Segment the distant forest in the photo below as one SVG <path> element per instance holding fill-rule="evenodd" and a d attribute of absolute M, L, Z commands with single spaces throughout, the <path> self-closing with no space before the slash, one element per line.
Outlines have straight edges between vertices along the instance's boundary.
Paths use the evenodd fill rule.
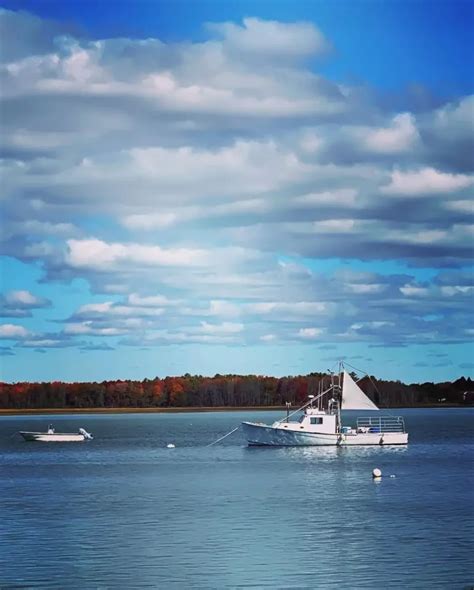
<path fill-rule="evenodd" d="M 310 394 L 317 395 L 320 381 L 324 379 L 326 386 L 329 382 L 327 374 L 313 373 L 306 376 L 298 376 L 277 378 L 264 376 L 218 375 L 211 377 L 195 376 L 187 374 L 183 376 L 149 379 L 141 381 L 119 380 L 98 382 L 68 383 L 61 382 L 0 384 L 0 409 L 82 408 L 227 407 L 284 406 L 286 402 L 291 402 L 293 406 L 302 404 Z M 399 407 L 446 404 L 474 404 L 474 381 L 463 377 L 454 382 L 413 384 L 408 385 L 398 381 L 384 381 L 366 377 L 358 383 L 368 396 L 380 407 Z"/>

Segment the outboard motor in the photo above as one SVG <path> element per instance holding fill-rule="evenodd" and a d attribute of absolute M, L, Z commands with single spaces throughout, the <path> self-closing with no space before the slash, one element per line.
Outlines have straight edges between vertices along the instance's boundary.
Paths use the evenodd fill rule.
<path fill-rule="evenodd" d="M 92 440 L 93 438 L 93 436 L 84 429 L 83 428 L 79 428 L 79 433 L 83 435 L 86 440 Z"/>

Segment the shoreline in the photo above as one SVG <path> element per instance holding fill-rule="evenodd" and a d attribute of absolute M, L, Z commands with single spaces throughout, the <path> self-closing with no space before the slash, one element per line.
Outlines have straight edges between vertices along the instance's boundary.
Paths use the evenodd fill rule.
<path fill-rule="evenodd" d="M 35 415 L 85 414 L 126 414 L 185 413 L 253 411 L 286 411 L 286 406 L 220 406 L 216 407 L 153 407 L 149 408 L 129 407 L 103 408 L 35 408 L 5 409 L 0 408 L 0 416 Z M 407 406 L 388 408 L 382 408 L 381 411 L 402 410 L 406 409 L 427 408 L 454 408 L 473 407 L 473 406 L 458 404 L 428 404 L 430 405 Z M 297 409 L 295 405 L 291 411 Z"/>
<path fill-rule="evenodd" d="M 148 408 L 134 407 L 98 408 L 33 408 L 11 409 L 0 409 L 0 416 L 17 415 L 38 415 L 61 414 L 114 414 L 137 413 L 149 414 L 158 413 L 185 413 L 208 412 L 241 411 L 282 411 L 286 410 L 286 406 L 235 406 L 231 407 L 227 406 L 219 406 L 217 407 L 152 407 Z"/>

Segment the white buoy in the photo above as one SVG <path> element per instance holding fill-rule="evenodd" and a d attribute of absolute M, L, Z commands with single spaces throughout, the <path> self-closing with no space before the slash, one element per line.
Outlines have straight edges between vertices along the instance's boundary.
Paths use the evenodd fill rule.
<path fill-rule="evenodd" d="M 175 445 L 171 443 L 169 443 L 168 445 L 167 443 L 167 448 L 171 449 L 176 447 L 175 446 Z"/>
<path fill-rule="evenodd" d="M 390 478 L 396 478 L 396 475 L 392 474 L 391 473 Z"/>
<path fill-rule="evenodd" d="M 373 470 L 372 475 L 374 479 L 376 478 L 380 478 L 382 475 L 382 473 L 380 469 L 376 468 L 374 469 Z"/>

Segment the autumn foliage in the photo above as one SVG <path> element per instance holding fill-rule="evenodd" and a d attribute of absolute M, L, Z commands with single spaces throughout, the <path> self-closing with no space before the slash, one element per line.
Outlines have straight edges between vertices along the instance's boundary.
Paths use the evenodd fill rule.
<path fill-rule="evenodd" d="M 149 379 L 141 381 L 122 380 L 82 383 L 71 383 L 57 382 L 0 384 L 0 408 L 8 409 L 61 408 L 100 408 L 207 407 L 233 407 L 282 406 L 287 402 L 297 405 L 306 400 L 308 395 L 317 393 L 320 380 L 328 377 L 316 372 L 311 375 L 279 378 L 263 376 L 216 375 L 212 377 L 195 376 L 187 374 L 183 376 Z M 360 385 L 378 405 L 387 407 L 420 405 L 436 403 L 472 403 L 473 382 L 469 379 L 462 378 L 452 383 L 430 383 L 406 385 L 398 381 L 380 381 L 364 379 Z"/>

